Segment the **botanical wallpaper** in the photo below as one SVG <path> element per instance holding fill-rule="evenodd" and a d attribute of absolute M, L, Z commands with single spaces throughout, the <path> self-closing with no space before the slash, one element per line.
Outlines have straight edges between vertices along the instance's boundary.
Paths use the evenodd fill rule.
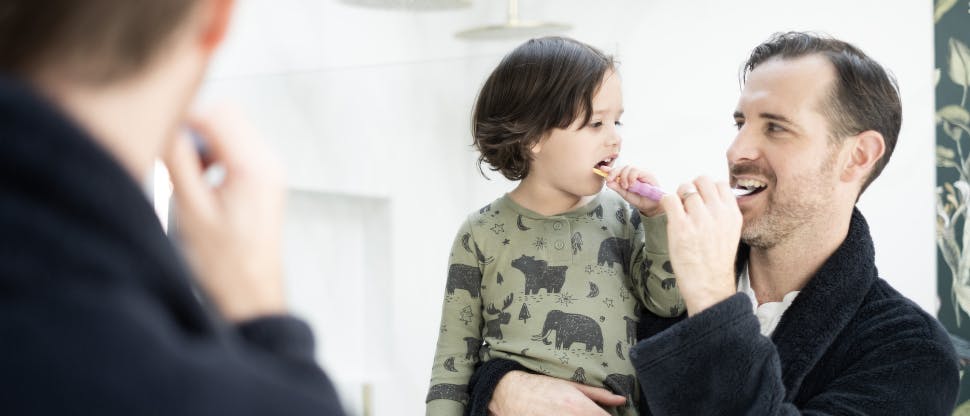
<path fill-rule="evenodd" d="M 970 0 L 935 0 L 935 7 L 936 145 L 937 186 L 936 191 L 936 233 L 938 260 L 938 291 L 941 302 L 938 318 L 950 332 L 961 358 L 961 386 L 956 415 L 970 415 L 970 377 L 965 377 L 967 359 L 970 355 L 970 295 L 970 229 L 966 228 L 970 195 L 970 103 L 968 93 L 970 84 Z"/>

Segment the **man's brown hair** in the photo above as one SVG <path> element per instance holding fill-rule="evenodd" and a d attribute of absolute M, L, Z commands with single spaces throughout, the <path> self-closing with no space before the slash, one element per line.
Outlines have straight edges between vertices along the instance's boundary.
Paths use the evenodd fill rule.
<path fill-rule="evenodd" d="M 881 172 L 888 162 L 896 145 L 901 126 L 902 113 L 898 87 L 894 78 L 877 62 L 849 43 L 823 35 L 803 32 L 775 33 L 770 39 L 754 49 L 743 68 L 743 79 L 762 63 L 773 58 L 792 59 L 815 54 L 823 56 L 833 65 L 836 73 L 836 80 L 824 103 L 820 103 L 822 112 L 831 125 L 831 136 L 836 139 L 852 136 L 868 130 L 878 131 L 884 137 L 885 151 L 881 159 L 876 162 L 868 178 L 863 183 L 860 195 Z"/>
<path fill-rule="evenodd" d="M 26 77 L 37 75 L 41 71 L 53 69 L 70 76 L 73 80 L 91 83 L 102 83 L 126 78 L 145 68 L 189 15 L 198 0 L 3 0 L 0 4 L 0 71 Z"/>

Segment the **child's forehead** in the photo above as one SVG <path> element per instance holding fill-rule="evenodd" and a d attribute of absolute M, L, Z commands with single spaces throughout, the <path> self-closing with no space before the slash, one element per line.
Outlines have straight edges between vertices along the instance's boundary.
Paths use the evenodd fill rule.
<path fill-rule="evenodd" d="M 621 113 L 624 111 L 621 84 L 618 76 L 612 76 L 612 70 L 603 80 L 600 86 L 594 94 L 592 98 L 592 114 L 615 113 Z"/>

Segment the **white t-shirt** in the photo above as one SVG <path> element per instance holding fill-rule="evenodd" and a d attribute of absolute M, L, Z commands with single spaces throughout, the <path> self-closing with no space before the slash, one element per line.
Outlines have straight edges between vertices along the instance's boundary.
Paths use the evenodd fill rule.
<path fill-rule="evenodd" d="M 744 293 L 748 296 L 752 303 L 753 312 L 759 321 L 761 329 L 761 334 L 770 337 L 774 330 L 777 326 L 783 314 L 788 308 L 799 293 L 799 291 L 793 291 L 786 294 L 780 302 L 768 302 L 759 306 L 755 293 L 751 286 L 747 264 L 740 275 L 737 290 L 739 292 Z"/>

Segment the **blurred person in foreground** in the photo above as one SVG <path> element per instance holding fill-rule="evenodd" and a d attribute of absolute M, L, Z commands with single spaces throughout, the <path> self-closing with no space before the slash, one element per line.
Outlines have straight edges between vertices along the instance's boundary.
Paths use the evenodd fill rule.
<path fill-rule="evenodd" d="M 332 384 L 314 360 L 313 334 L 305 323 L 287 315 L 283 297 L 280 243 L 283 199 L 281 171 L 267 156 L 248 127 L 232 112 L 220 111 L 198 118 L 188 113 L 211 57 L 224 38 L 234 3 L 230 0 L 6 0 L 0 4 L 0 284 L 0 413 L 22 415 L 50 414 L 147 415 L 247 414 L 334 415 L 343 414 Z M 174 186 L 184 251 L 180 253 L 167 238 L 141 184 L 159 157 L 166 161 Z M 185 133 L 189 127 L 207 140 L 210 161 L 226 168 L 223 182 L 213 188 L 203 179 L 203 163 Z"/>

